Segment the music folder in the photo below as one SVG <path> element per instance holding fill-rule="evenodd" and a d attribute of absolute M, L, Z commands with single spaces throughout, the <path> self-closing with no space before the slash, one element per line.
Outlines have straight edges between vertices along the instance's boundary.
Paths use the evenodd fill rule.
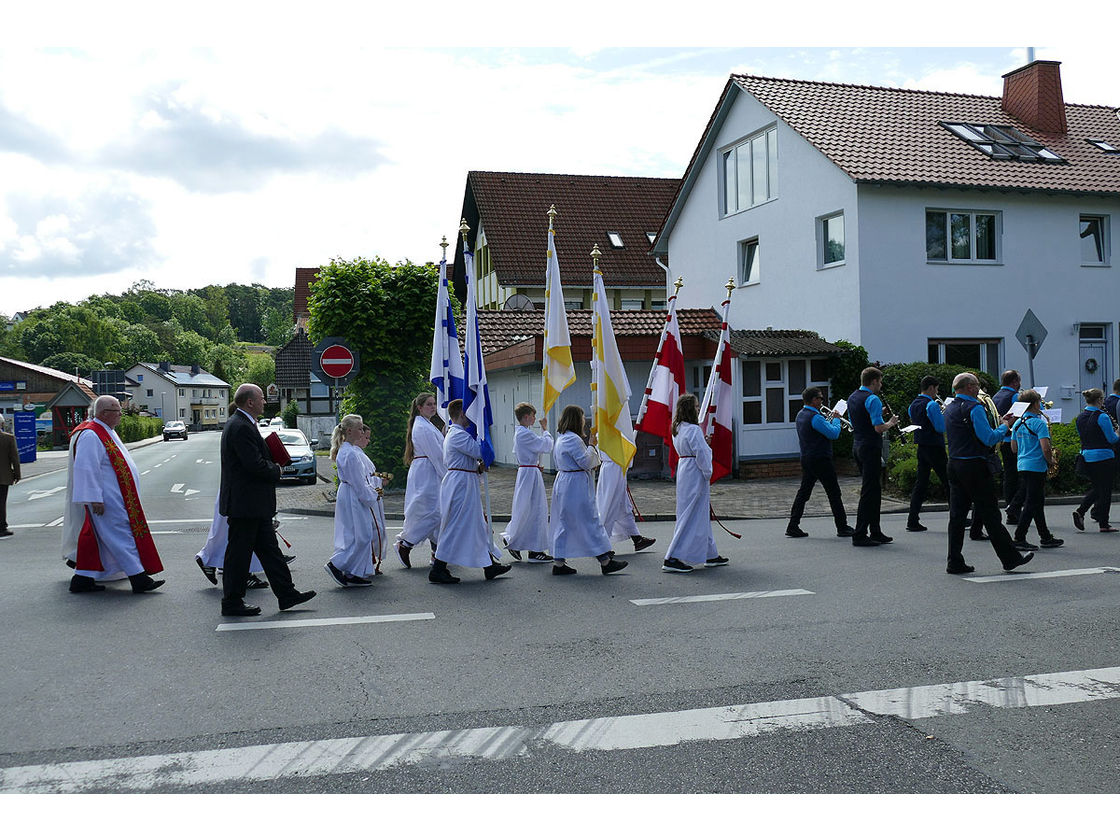
<path fill-rule="evenodd" d="M 281 467 L 287 466 L 291 464 L 291 459 L 284 445 L 280 439 L 278 434 L 274 431 L 265 437 L 265 442 L 269 449 L 273 461 Z"/>

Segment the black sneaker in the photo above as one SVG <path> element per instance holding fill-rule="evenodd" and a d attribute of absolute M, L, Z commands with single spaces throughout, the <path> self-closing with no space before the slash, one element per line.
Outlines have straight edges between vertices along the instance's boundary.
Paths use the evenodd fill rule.
<path fill-rule="evenodd" d="M 512 566 L 493 561 L 490 566 L 484 567 L 485 580 L 491 580 L 511 570 Z"/>
<path fill-rule="evenodd" d="M 558 576 L 575 574 L 578 572 L 575 568 L 562 564 L 558 565 L 554 564 L 552 568 L 552 574 Z"/>
<path fill-rule="evenodd" d="M 1021 551 L 1033 551 L 1038 550 L 1039 546 L 1028 542 L 1024 539 L 1014 539 L 1012 544 L 1017 549 Z"/>
<path fill-rule="evenodd" d="M 693 567 L 684 563 L 678 559 L 670 557 L 663 562 L 662 570 L 666 572 L 683 573 L 687 573 L 693 571 Z"/>
<path fill-rule="evenodd" d="M 513 558 L 518 561 L 522 561 L 522 556 L 520 550 L 509 549 L 508 547 L 506 549 Z"/>
<path fill-rule="evenodd" d="M 246 583 L 246 589 L 269 589 L 269 583 L 265 580 L 263 580 L 255 574 L 249 574 Z"/>
<path fill-rule="evenodd" d="M 1064 540 L 1059 538 L 1050 537 L 1040 541 L 1040 546 L 1043 548 L 1056 548 L 1061 546 L 1064 544 Z"/>
<path fill-rule="evenodd" d="M 785 531 L 785 536 L 792 538 L 808 537 L 808 534 L 797 526 L 790 525 Z"/>
<path fill-rule="evenodd" d="M 842 538 L 849 538 L 855 535 L 855 529 L 850 526 L 837 527 L 837 537 Z"/>
<path fill-rule="evenodd" d="M 546 563 L 550 563 L 554 560 L 551 556 L 544 552 L 529 552 L 527 562 L 539 564 Z"/>
<path fill-rule="evenodd" d="M 1021 556 L 1017 561 L 1013 561 L 1009 564 L 1005 563 L 1003 566 L 1004 570 L 1009 572 L 1013 569 L 1025 564 L 1029 562 L 1034 556 L 1033 552 L 1029 552 L 1026 554 Z"/>
<path fill-rule="evenodd" d="M 628 565 L 628 561 L 622 561 L 612 558 L 605 564 L 601 564 L 601 571 L 604 576 L 619 571 Z"/>
<path fill-rule="evenodd" d="M 327 562 L 324 567 L 327 572 L 339 586 L 344 588 L 350 585 L 347 580 L 347 575 L 340 570 L 333 566 L 333 563 Z"/>
<path fill-rule="evenodd" d="M 856 547 L 877 547 L 881 544 L 878 540 L 865 536 L 857 535 L 852 536 L 852 545 Z"/>
<path fill-rule="evenodd" d="M 923 532 L 928 530 L 927 527 L 919 523 L 912 524 L 908 524 L 905 529 L 909 532 Z"/>
<path fill-rule="evenodd" d="M 205 565 L 200 557 L 196 556 L 195 561 L 198 566 L 208 581 L 213 585 L 217 585 L 217 579 L 215 567 Z"/>
<path fill-rule="evenodd" d="M 718 556 L 707 560 L 706 559 L 705 566 L 714 567 L 724 566 L 729 564 L 729 558 Z"/>
<path fill-rule="evenodd" d="M 396 542 L 395 546 L 400 562 L 407 568 L 411 568 L 410 555 L 411 546 L 408 545 L 402 542 Z"/>
<path fill-rule="evenodd" d="M 428 578 L 430 583 L 443 584 L 458 584 L 460 579 L 452 575 L 445 564 L 433 565 L 430 570 Z"/>
<path fill-rule="evenodd" d="M 1076 529 L 1080 531 L 1084 531 L 1084 515 L 1082 512 L 1075 510 L 1072 514 L 1074 524 Z"/>
<path fill-rule="evenodd" d="M 0 531 L 0 539 L 5 539 L 14 536 L 13 532 L 6 528 L 1 530 Z"/>
<path fill-rule="evenodd" d="M 964 574 L 971 573 L 975 571 L 974 567 L 963 563 L 950 563 L 947 567 L 946 571 L 950 574 Z"/>
<path fill-rule="evenodd" d="M 882 533 L 872 534 L 869 536 L 881 544 L 885 544 L 893 542 L 893 538 Z"/>
<path fill-rule="evenodd" d="M 1007 512 L 1006 517 L 1006 524 L 1011 525 L 1015 525 L 1019 524 L 1019 517 L 1017 513 Z"/>
<path fill-rule="evenodd" d="M 639 552 L 649 548 L 656 542 L 656 538 L 650 538 L 639 535 L 632 538 L 634 543 L 634 551 Z"/>

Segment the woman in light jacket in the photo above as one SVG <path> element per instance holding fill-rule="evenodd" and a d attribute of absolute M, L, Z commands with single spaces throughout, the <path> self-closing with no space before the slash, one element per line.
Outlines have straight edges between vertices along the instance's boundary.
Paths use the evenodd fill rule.
<path fill-rule="evenodd" d="M 595 499 L 593 471 L 600 462 L 596 450 L 588 447 L 580 436 L 584 426 L 584 412 L 578 406 L 568 405 L 563 411 L 557 427 L 558 436 L 552 451 L 557 474 L 553 487 L 549 532 L 550 552 L 553 557 L 552 575 L 576 574 L 576 569 L 566 565 L 565 557 L 594 556 L 599 561 L 602 573 L 606 575 L 626 567 L 629 563 L 614 559 L 609 538 L 599 519 Z M 593 432 L 590 441 L 593 447 L 596 442 Z"/>
<path fill-rule="evenodd" d="M 370 433 L 361 416 L 349 413 L 332 433 L 330 457 L 336 461 L 339 481 L 334 517 L 334 551 L 325 568 L 339 586 L 370 586 L 384 552 L 386 532 L 379 492 L 382 484 L 373 463 L 363 451 L 368 444 Z"/>
<path fill-rule="evenodd" d="M 395 544 L 398 556 L 404 566 L 411 567 L 410 549 L 419 543 L 427 539 L 435 556 L 440 530 L 440 486 L 446 471 L 443 453 L 443 434 L 431 421 L 437 412 L 436 398 L 433 393 L 422 392 L 413 400 L 409 420 L 403 461 L 409 468 L 406 491 L 404 524 Z"/>
<path fill-rule="evenodd" d="M 685 394 L 677 400 L 672 428 L 674 446 L 679 458 L 676 473 L 676 524 L 663 566 L 663 571 L 685 573 L 693 571 L 695 565 L 712 566 L 728 565 L 728 559 L 720 556 L 713 536 L 710 517 L 710 479 L 712 475 L 712 451 L 698 424 L 698 400 L 693 394 Z"/>

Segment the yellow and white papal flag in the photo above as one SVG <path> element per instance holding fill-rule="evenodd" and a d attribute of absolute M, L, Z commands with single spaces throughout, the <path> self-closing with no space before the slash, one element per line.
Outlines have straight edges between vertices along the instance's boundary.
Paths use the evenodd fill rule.
<path fill-rule="evenodd" d="M 624 476 L 636 452 L 635 435 L 630 414 L 629 400 L 631 393 L 628 380 L 618 348 L 610 317 L 610 312 L 601 270 L 596 266 L 593 273 L 593 333 L 592 376 L 593 428 L 597 436 L 597 447 L 621 467 Z"/>
<path fill-rule="evenodd" d="M 572 358 L 570 338 L 560 279 L 559 265 L 556 253 L 554 232 L 550 216 L 547 257 L 545 305 L 545 325 L 542 360 L 543 384 L 543 413 L 547 414 L 561 392 L 576 381 L 575 370 Z"/>

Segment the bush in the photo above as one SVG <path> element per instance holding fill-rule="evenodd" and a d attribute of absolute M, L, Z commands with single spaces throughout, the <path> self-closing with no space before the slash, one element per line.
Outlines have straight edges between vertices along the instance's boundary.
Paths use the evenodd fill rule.
<path fill-rule="evenodd" d="M 299 414 L 299 405 L 297 400 L 291 400 L 284 408 L 281 414 L 285 427 L 294 429 L 298 427 L 297 419 Z"/>
<path fill-rule="evenodd" d="M 936 377 L 940 382 L 938 393 L 943 398 L 952 396 L 952 381 L 960 373 L 971 369 L 955 365 L 935 364 L 923 362 L 887 364 L 881 368 L 883 372 L 883 387 L 879 396 L 898 413 L 902 421 L 908 421 L 908 408 L 920 391 L 920 382 L 927 374 Z M 978 374 L 983 390 L 993 396 L 999 387 L 998 383 L 989 373 L 970 371 Z"/>
<path fill-rule="evenodd" d="M 124 443 L 134 442 L 161 435 L 164 422 L 161 418 L 153 417 L 145 417 L 125 414 L 115 430 Z"/>

